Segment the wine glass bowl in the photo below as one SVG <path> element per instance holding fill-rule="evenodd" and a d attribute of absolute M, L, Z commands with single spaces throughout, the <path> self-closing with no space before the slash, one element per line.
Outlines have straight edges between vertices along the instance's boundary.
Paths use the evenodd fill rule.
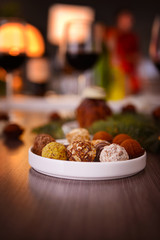
<path fill-rule="evenodd" d="M 78 93 L 81 93 L 84 88 L 86 85 L 85 77 L 82 73 L 87 70 L 91 69 L 94 66 L 98 59 L 101 52 L 101 44 L 102 40 L 101 38 L 101 34 L 98 34 L 99 29 L 96 24 L 93 23 L 93 22 L 81 20 L 75 20 L 70 22 L 66 25 L 65 32 L 65 51 L 66 59 L 69 64 L 72 67 L 80 73 L 80 75 L 78 78 Z"/>
<path fill-rule="evenodd" d="M 0 67 L 4 68 L 5 69 L 7 73 L 6 78 L 6 91 L 8 102 L 12 96 L 12 81 L 13 75 L 12 77 L 12 72 L 20 67 L 24 62 L 26 58 L 27 45 L 26 28 L 26 24 L 23 20 L 15 18 L 0 18 Z"/>

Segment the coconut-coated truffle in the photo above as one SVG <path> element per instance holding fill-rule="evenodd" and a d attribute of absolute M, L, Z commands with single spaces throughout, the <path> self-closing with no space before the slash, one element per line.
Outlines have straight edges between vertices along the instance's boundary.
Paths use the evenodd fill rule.
<path fill-rule="evenodd" d="M 129 157 L 127 151 L 121 146 L 117 144 L 111 144 L 109 145 L 104 147 L 102 151 L 101 150 L 100 158 L 100 162 L 107 162 L 124 161 L 129 159 Z"/>
<path fill-rule="evenodd" d="M 73 141 L 67 148 L 67 154 L 69 161 L 87 162 L 91 162 L 94 161 L 96 154 L 96 150 L 93 144 L 89 141 Z"/>
<path fill-rule="evenodd" d="M 107 141 L 111 143 L 113 138 L 112 135 L 104 131 L 99 131 L 95 133 L 93 137 L 93 140 L 95 140 L 99 139 Z"/>
<path fill-rule="evenodd" d="M 48 134 L 41 134 L 37 135 L 34 141 L 34 143 L 32 148 L 32 152 L 36 154 L 41 156 L 43 147 L 47 145 L 47 144 L 51 142 L 55 142 L 55 139 L 51 136 Z"/>
<path fill-rule="evenodd" d="M 113 139 L 113 143 L 115 143 L 121 145 L 121 143 L 127 139 L 131 139 L 131 137 L 129 135 L 125 134 L 120 134 L 116 135 Z"/>
<path fill-rule="evenodd" d="M 70 143 L 77 140 L 83 141 L 88 140 L 90 140 L 90 135 L 87 129 L 83 128 L 76 128 L 72 130 L 67 134 L 66 133 L 66 137 L 69 143 Z"/>
<path fill-rule="evenodd" d="M 56 142 L 51 142 L 47 144 L 42 150 L 42 157 L 54 159 L 65 160 L 67 160 L 67 155 L 66 148 L 63 144 Z"/>
<path fill-rule="evenodd" d="M 128 139 L 124 141 L 121 144 L 121 146 L 125 148 L 128 154 L 130 159 L 138 157 L 143 155 L 144 154 L 144 150 L 139 143 L 139 142 L 133 139 Z"/>

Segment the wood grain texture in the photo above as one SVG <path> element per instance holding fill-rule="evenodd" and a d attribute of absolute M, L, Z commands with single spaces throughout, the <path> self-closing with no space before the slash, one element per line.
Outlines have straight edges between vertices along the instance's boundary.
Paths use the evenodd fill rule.
<path fill-rule="evenodd" d="M 151 239 L 156 240 L 160 239 L 160 155 L 148 154 L 146 169 L 138 174 L 131 177 L 117 180 L 101 181 L 81 181 L 60 179 L 46 176 L 38 173 L 29 167 L 28 160 L 28 149 L 32 142 L 33 138 L 28 130 L 23 137 L 23 144 L 17 148 L 13 149 L 8 148 L 1 138 L 0 143 L 0 239 L 25 239 L 44 240 L 48 239 L 77 240 L 88 239 L 97 240 L 125 240 L 146 240 Z"/>

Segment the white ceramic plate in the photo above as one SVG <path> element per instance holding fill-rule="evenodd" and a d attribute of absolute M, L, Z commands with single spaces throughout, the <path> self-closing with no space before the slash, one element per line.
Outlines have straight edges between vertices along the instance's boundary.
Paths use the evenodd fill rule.
<path fill-rule="evenodd" d="M 50 176 L 69 179 L 86 180 L 105 180 L 121 178 L 131 176 L 139 172 L 145 168 L 146 164 L 146 153 L 140 157 L 131 160 L 114 162 L 79 162 L 51 159 L 42 157 L 37 155 L 32 152 L 30 147 L 29 152 L 29 163 L 32 168 L 39 172 Z M 58 141 L 60 142 L 67 143 L 62 140 Z"/>

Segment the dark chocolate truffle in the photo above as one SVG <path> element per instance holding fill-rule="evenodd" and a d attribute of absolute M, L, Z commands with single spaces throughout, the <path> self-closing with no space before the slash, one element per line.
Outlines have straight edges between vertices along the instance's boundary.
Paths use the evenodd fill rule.
<path fill-rule="evenodd" d="M 121 145 L 121 143 L 127 139 L 131 139 L 131 137 L 129 135 L 125 134 L 120 134 L 116 135 L 113 139 L 113 143 L 115 143 Z"/>
<path fill-rule="evenodd" d="M 107 146 L 111 144 L 107 141 L 102 141 L 100 142 L 95 145 L 96 151 L 96 156 L 94 161 L 99 162 L 97 161 L 101 161 L 99 160 L 101 152 L 105 146 Z"/>
<path fill-rule="evenodd" d="M 156 108 L 155 108 L 152 113 L 152 114 L 155 119 L 160 120 L 160 106 Z"/>
<path fill-rule="evenodd" d="M 61 120 L 61 115 L 60 117 L 59 113 L 55 112 L 53 112 L 49 115 L 49 119 L 52 121 L 57 121 Z"/>
<path fill-rule="evenodd" d="M 34 143 L 32 148 L 32 152 L 36 154 L 41 156 L 43 147 L 45 147 L 48 143 L 53 142 L 55 142 L 55 139 L 51 136 L 48 134 L 41 134 L 37 135 L 34 141 Z"/>
<path fill-rule="evenodd" d="M 22 133 L 23 133 L 24 129 L 22 128 L 17 124 L 13 123 L 8 123 L 10 124 L 7 124 L 3 130 L 3 135 L 7 138 L 13 138 L 11 139 L 15 138 L 19 138 Z"/>
<path fill-rule="evenodd" d="M 121 145 L 123 147 L 124 147 L 128 154 L 130 159 L 142 156 L 144 154 L 144 150 L 139 143 L 139 142 L 133 139 L 128 139 L 124 141 L 123 141 Z"/>
<path fill-rule="evenodd" d="M 133 104 L 129 104 L 127 105 L 122 107 L 122 113 L 136 113 L 136 108 Z"/>
<path fill-rule="evenodd" d="M 107 141 L 111 143 L 113 138 L 112 135 L 104 131 L 100 131 L 96 133 L 95 133 L 93 137 L 93 140 L 95 140 L 99 139 Z"/>
<path fill-rule="evenodd" d="M 0 122 L 1 120 L 4 121 L 8 121 L 9 119 L 9 117 L 7 113 L 5 112 L 0 112 Z"/>

